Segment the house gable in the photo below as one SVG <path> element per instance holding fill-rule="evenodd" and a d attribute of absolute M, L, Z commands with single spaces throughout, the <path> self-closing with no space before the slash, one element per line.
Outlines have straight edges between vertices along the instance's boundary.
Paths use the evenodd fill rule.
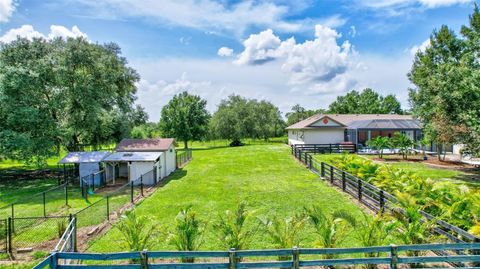
<path fill-rule="evenodd" d="M 346 126 L 340 123 L 341 122 L 336 121 L 331 118 L 327 116 L 325 116 L 323 117 L 309 125 L 308 127 L 344 127 Z"/>

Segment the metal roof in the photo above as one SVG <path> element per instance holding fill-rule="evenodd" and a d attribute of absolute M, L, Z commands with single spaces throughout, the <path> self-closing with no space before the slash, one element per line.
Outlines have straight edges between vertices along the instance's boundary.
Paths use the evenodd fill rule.
<path fill-rule="evenodd" d="M 324 118 L 328 118 L 350 128 L 350 125 L 357 121 L 376 120 L 414 120 L 413 116 L 409 115 L 387 114 L 316 114 L 306 119 L 296 123 L 286 128 L 287 129 L 311 129 L 326 128 L 324 127 L 316 127 L 311 125 L 323 119 Z"/>
<path fill-rule="evenodd" d="M 417 120 L 412 119 L 408 120 L 402 119 L 375 119 L 371 120 L 367 120 L 355 121 L 351 123 L 348 127 L 350 129 L 421 129 L 421 123 Z"/>
<path fill-rule="evenodd" d="M 162 154 L 162 152 L 114 152 L 102 160 L 105 162 L 117 162 L 136 161 L 156 161 Z"/>
<path fill-rule="evenodd" d="M 116 147 L 115 151 L 120 152 L 154 152 L 165 151 L 169 149 L 174 142 L 174 138 L 165 138 L 161 139 L 123 139 Z"/>
<path fill-rule="evenodd" d="M 61 164 L 80 163 L 96 163 L 101 162 L 104 158 L 110 154 L 110 152 L 100 151 L 93 151 L 91 152 L 70 152 L 63 158 L 57 163 Z"/>

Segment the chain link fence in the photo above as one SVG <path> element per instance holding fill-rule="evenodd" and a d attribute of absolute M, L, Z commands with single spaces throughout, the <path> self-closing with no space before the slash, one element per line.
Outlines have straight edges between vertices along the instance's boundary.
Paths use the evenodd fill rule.
<path fill-rule="evenodd" d="M 8 232 L 7 219 L 0 219 L 0 254 L 3 253 L 7 253 L 8 249 Z"/>
<path fill-rule="evenodd" d="M 192 150 L 186 149 L 186 150 L 179 152 L 177 152 L 176 159 L 176 164 L 177 168 L 184 166 L 186 163 L 192 159 Z"/>

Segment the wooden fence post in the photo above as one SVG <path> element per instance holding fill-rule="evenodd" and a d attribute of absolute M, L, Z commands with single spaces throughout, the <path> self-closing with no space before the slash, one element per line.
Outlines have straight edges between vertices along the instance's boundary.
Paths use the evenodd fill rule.
<path fill-rule="evenodd" d="M 312 159 L 312 155 L 309 155 L 309 169 L 312 170 L 313 166 Z"/>
<path fill-rule="evenodd" d="M 346 175 L 345 171 L 342 171 L 342 189 L 345 193 L 346 189 Z"/>
<path fill-rule="evenodd" d="M 229 269 L 235 269 L 236 267 L 236 261 L 235 248 L 231 248 L 229 251 Z"/>
<path fill-rule="evenodd" d="M 7 250 L 10 256 L 13 257 L 13 252 L 12 245 L 13 247 L 12 240 L 13 228 L 12 217 L 9 217 L 7 223 L 7 239 L 8 243 Z"/>
<path fill-rule="evenodd" d="M 390 261 L 390 268 L 393 269 L 397 269 L 398 261 L 398 251 L 397 246 L 392 244 L 391 246 Z"/>
<path fill-rule="evenodd" d="M 144 250 L 140 252 L 141 266 L 142 269 L 147 269 L 148 267 L 148 255 L 147 250 Z"/>
<path fill-rule="evenodd" d="M 362 182 L 359 178 L 357 181 L 358 185 L 358 200 L 361 201 L 362 199 Z"/>
<path fill-rule="evenodd" d="M 380 206 L 380 214 L 383 215 L 384 211 L 385 202 L 384 199 L 384 191 L 382 190 L 380 190 L 379 198 L 380 202 L 379 200 Z"/>
<path fill-rule="evenodd" d="M 143 197 L 144 196 L 143 187 L 144 187 L 143 184 L 143 175 L 141 175 L 140 180 L 141 195 Z"/>
<path fill-rule="evenodd" d="M 334 179 L 334 171 L 333 166 L 330 166 L 330 181 L 333 185 Z"/>
<path fill-rule="evenodd" d="M 131 188 L 131 203 L 134 203 L 134 186 L 133 181 L 130 182 Z"/>
<path fill-rule="evenodd" d="M 293 269 L 298 269 L 300 268 L 299 263 L 299 250 L 297 246 L 294 246 L 293 249 L 293 258 L 292 256 L 293 262 Z"/>
<path fill-rule="evenodd" d="M 325 176 L 325 163 L 323 162 L 321 162 L 321 177 L 324 178 Z"/>

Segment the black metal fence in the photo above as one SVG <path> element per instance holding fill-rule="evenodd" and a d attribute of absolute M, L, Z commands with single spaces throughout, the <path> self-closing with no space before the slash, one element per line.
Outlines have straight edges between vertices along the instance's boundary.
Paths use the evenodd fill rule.
<path fill-rule="evenodd" d="M 52 214 L 59 212 L 64 206 L 68 206 L 69 200 L 69 194 L 72 190 L 72 186 L 67 182 L 60 185 L 42 192 L 21 199 L 0 208 L 0 218 L 5 219 L 9 217 L 15 218 L 20 217 L 46 217 Z"/>
<path fill-rule="evenodd" d="M 309 152 L 318 154 L 329 153 L 345 153 L 343 152 L 353 153 L 357 152 L 357 145 L 355 144 L 346 144 L 339 143 L 337 144 L 301 144 L 293 145 L 291 146 L 292 150 L 292 154 L 296 153 L 295 150 L 297 150 L 297 153 L 301 151 L 305 152 Z"/>
<path fill-rule="evenodd" d="M 324 162 L 319 162 L 315 160 L 310 152 L 301 150 L 302 148 L 292 147 L 292 152 L 296 158 L 306 165 L 311 170 L 317 174 L 323 179 L 347 193 L 372 210 L 376 212 L 383 212 L 387 210 L 399 212 L 400 205 L 398 199 L 389 193 L 367 182 L 331 165 Z M 450 241 L 458 243 L 471 242 L 480 242 L 480 238 L 477 237 L 460 228 L 438 219 L 422 210 L 421 212 L 425 219 L 435 221 L 436 225 L 434 229 L 435 233 L 445 237 Z"/>
<path fill-rule="evenodd" d="M 178 168 L 183 166 L 192 159 L 192 150 L 186 149 L 186 150 L 179 152 L 177 152 L 176 157 L 176 167 Z"/>
<path fill-rule="evenodd" d="M 51 250 L 53 246 L 64 233 L 71 218 L 70 216 L 49 216 L 45 217 L 29 217 L 9 218 L 0 220 L 0 231 L 2 235 L 0 238 L 0 252 L 8 253 L 12 257 L 21 252 L 30 252 L 40 250 Z"/>
<path fill-rule="evenodd" d="M 103 170 L 85 176 L 81 178 L 80 179 L 80 185 L 82 196 L 82 197 L 87 198 L 89 194 L 89 192 L 93 193 L 96 190 L 105 187 L 107 184 L 105 171 Z"/>
<path fill-rule="evenodd" d="M 81 227 L 97 225 L 111 218 L 114 213 L 119 213 L 129 204 L 135 204 L 140 198 L 144 196 L 147 187 L 152 186 L 149 181 L 153 179 L 154 171 L 150 171 L 141 175 L 138 179 L 131 181 L 105 196 L 101 199 L 74 214 L 74 215 L 77 220 L 77 227 Z M 153 186 L 160 182 L 155 180 Z"/>

